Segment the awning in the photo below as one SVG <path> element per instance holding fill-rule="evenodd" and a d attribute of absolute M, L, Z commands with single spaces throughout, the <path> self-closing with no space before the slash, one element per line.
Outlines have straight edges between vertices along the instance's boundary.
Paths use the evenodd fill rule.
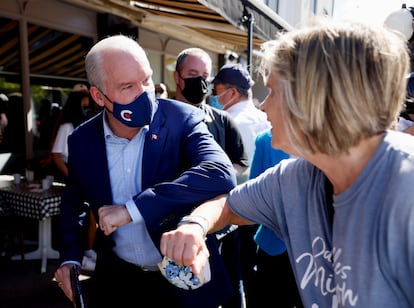
<path fill-rule="evenodd" d="M 277 32 L 290 29 L 290 25 L 284 21 L 281 17 L 257 0 L 194 0 L 178 1 L 164 0 L 142 1 L 114 0 L 64 0 L 67 2 L 103 13 L 109 13 L 124 18 L 134 25 L 165 34 L 185 42 L 219 53 L 231 51 L 241 54 L 246 54 L 248 46 L 248 31 L 242 21 L 243 13 L 247 12 L 253 14 L 254 20 L 252 43 L 253 49 L 259 49 L 259 45 L 264 41 L 274 38 Z"/>
<path fill-rule="evenodd" d="M 231 51 L 243 56 L 248 54 L 248 31 L 241 21 L 245 6 L 247 12 L 252 14 L 254 18 L 252 48 L 258 50 L 261 43 L 266 40 L 274 38 L 277 31 L 289 29 L 289 25 L 284 22 L 278 15 L 256 0 L 198 0 L 176 1 L 163 0 L 141 1 L 111 0 L 58 0 L 98 13 L 105 13 L 120 17 L 128 22 L 131 26 L 150 30 L 157 33 L 161 33 L 187 43 L 192 46 L 200 47 L 213 52 L 224 54 Z M 82 37 L 81 35 L 63 32 L 33 23 L 28 23 L 27 28 L 29 65 L 31 78 L 43 79 L 52 76 L 51 85 L 58 85 L 62 82 L 72 82 L 85 79 L 84 62 L 83 57 L 93 44 L 93 40 L 89 37 Z M 19 27 L 18 20 L 2 17 L 0 21 L 0 31 L 2 35 L 0 39 L 0 70 L 3 76 L 7 76 L 8 80 L 19 82 L 21 73 Z"/>

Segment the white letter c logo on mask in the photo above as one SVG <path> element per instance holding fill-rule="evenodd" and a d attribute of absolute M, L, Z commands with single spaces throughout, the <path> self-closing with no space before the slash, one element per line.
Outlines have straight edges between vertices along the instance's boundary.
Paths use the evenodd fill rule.
<path fill-rule="evenodd" d="M 122 118 L 126 121 L 132 121 L 131 119 L 132 111 L 128 110 L 122 110 L 120 114 Z"/>

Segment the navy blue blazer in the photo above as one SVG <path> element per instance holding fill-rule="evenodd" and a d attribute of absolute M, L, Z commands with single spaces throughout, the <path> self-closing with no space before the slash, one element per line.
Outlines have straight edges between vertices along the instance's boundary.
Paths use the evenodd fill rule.
<path fill-rule="evenodd" d="M 159 100 L 157 110 L 150 125 L 145 140 L 143 151 L 142 176 L 142 191 L 133 198 L 144 219 L 150 235 L 155 245 L 159 250 L 161 234 L 175 228 L 181 217 L 189 213 L 202 202 L 232 189 L 236 184 L 236 180 L 231 162 L 209 132 L 204 122 L 204 112 L 190 105 L 172 100 Z M 103 111 L 96 116 L 75 129 L 68 139 L 69 152 L 68 167 L 69 172 L 67 183 L 61 206 L 61 240 L 60 245 L 61 261 L 75 260 L 81 261 L 83 257 L 85 232 L 80 223 L 84 209 L 83 203 L 85 199 L 96 216 L 100 206 L 113 204 L 103 128 Z M 211 256 L 210 261 L 212 280 L 201 288 L 191 291 L 187 291 L 176 288 L 178 296 L 183 299 L 183 306 L 195 306 L 215 307 L 232 292 L 228 278 L 217 248 L 214 236 L 209 235 L 207 241 Z M 98 230 L 96 248 L 98 253 L 114 246 L 111 237 L 105 236 Z"/>

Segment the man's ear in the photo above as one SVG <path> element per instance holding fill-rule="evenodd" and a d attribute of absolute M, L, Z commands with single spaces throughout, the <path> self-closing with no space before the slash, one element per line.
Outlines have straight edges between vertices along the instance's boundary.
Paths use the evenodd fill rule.
<path fill-rule="evenodd" d="M 174 81 L 176 85 L 179 85 L 180 79 L 179 73 L 176 71 L 174 71 L 173 74 Z"/>
<path fill-rule="evenodd" d="M 235 87 L 231 87 L 227 89 L 231 90 L 230 91 L 232 99 L 235 95 L 236 96 L 240 97 L 240 95 L 238 91 Z"/>
<path fill-rule="evenodd" d="M 95 86 L 91 86 L 90 89 L 90 94 L 93 99 L 98 106 L 103 107 L 104 107 L 104 102 L 106 98 L 105 97 L 101 91 L 96 87 Z"/>

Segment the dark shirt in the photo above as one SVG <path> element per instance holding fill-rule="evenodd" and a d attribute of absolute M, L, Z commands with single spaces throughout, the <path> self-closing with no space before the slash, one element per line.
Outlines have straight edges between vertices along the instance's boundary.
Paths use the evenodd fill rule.
<path fill-rule="evenodd" d="M 244 148 L 240 132 L 231 116 L 225 111 L 215 108 L 203 103 L 203 104 L 199 107 L 205 111 L 205 122 L 214 138 L 228 156 L 231 162 L 238 164 L 244 167 L 248 167 L 248 158 Z"/>

